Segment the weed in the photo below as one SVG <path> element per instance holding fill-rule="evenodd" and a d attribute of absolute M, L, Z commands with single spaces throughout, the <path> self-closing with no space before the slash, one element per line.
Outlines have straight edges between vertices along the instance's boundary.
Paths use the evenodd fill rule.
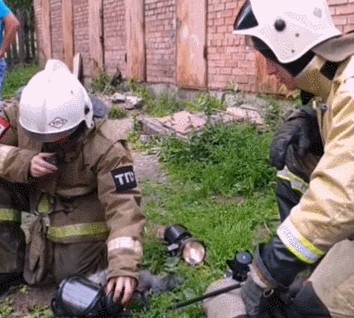
<path fill-rule="evenodd" d="M 5 318 L 9 317 L 10 314 L 13 313 L 13 301 L 10 299 L 7 298 L 1 302 L 0 307 L 0 318 Z"/>
<path fill-rule="evenodd" d="M 146 101 L 147 100 L 151 100 L 155 97 L 152 91 L 148 89 L 147 85 L 141 84 L 131 79 L 128 82 L 128 86 L 131 92 L 132 92 L 138 95 Z"/>
<path fill-rule="evenodd" d="M 131 91 L 141 97 L 144 101 L 144 105 L 143 110 L 149 114 L 155 117 L 161 117 L 166 116 L 183 109 L 183 105 L 177 101 L 174 97 L 171 96 L 166 93 L 155 95 L 146 85 L 140 84 L 132 80 L 128 82 Z"/>
<path fill-rule="evenodd" d="M 281 113 L 281 109 L 279 104 L 276 100 L 272 99 L 270 100 L 270 104 L 266 110 L 265 117 L 265 121 L 268 126 L 272 129 L 274 130 L 278 128 L 281 124 L 283 121 L 282 115 Z"/>
<path fill-rule="evenodd" d="M 229 81 L 227 84 L 226 90 L 230 92 L 236 93 L 240 92 L 239 88 L 239 84 L 234 82 L 235 81 Z"/>
<path fill-rule="evenodd" d="M 191 104 L 190 102 L 186 102 L 187 108 L 193 111 L 199 111 L 204 113 L 208 116 L 211 115 L 217 111 L 224 110 L 225 110 L 226 107 L 224 103 L 216 98 L 207 93 L 201 93 Z"/>
<path fill-rule="evenodd" d="M 5 79 L 3 94 L 4 99 L 5 98 L 10 98 L 16 95 L 18 89 L 26 85 L 31 78 L 39 71 L 42 69 L 39 66 L 35 65 L 26 65 L 28 66 L 15 67 L 10 70 Z"/>
<path fill-rule="evenodd" d="M 110 81 L 110 77 L 106 73 L 102 73 L 92 80 L 90 84 L 90 89 L 94 92 L 107 93 Z"/>
<path fill-rule="evenodd" d="M 111 119 L 122 119 L 127 117 L 127 113 L 123 108 L 119 107 L 113 107 L 109 109 L 108 117 Z"/>
<path fill-rule="evenodd" d="M 35 305 L 33 307 L 29 308 L 29 314 L 30 312 L 29 318 L 54 318 L 54 316 L 52 310 L 45 306 Z"/>
<path fill-rule="evenodd" d="M 150 114 L 155 117 L 161 117 L 166 116 L 183 109 L 182 105 L 176 101 L 176 99 L 172 97 L 167 94 L 162 94 L 155 97 L 157 98 L 154 99 L 146 100 L 144 110 Z"/>

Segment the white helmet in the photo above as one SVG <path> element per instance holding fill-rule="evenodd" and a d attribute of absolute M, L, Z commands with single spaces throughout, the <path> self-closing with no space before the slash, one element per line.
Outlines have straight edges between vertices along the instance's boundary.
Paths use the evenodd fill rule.
<path fill-rule="evenodd" d="M 20 101 L 19 114 L 19 123 L 30 136 L 44 142 L 51 142 L 69 135 L 76 130 L 84 120 L 88 128 L 93 127 L 93 108 L 89 97 L 85 89 L 79 81 L 68 69 L 62 62 L 54 60 L 49 60 L 46 65 L 45 69 L 33 76 L 23 90 Z"/>
<path fill-rule="evenodd" d="M 46 64 L 45 67 L 45 71 L 51 72 L 51 73 L 57 70 L 61 70 L 59 69 L 70 71 L 66 64 L 63 62 L 59 60 L 55 59 L 49 59 Z"/>
<path fill-rule="evenodd" d="M 296 61 L 318 44 L 331 38 L 341 35 L 341 33 L 335 26 L 331 17 L 326 0 L 247 0 L 237 17 L 234 26 L 234 34 L 248 35 L 256 38 L 262 41 L 274 54 L 280 63 L 288 63 Z"/>

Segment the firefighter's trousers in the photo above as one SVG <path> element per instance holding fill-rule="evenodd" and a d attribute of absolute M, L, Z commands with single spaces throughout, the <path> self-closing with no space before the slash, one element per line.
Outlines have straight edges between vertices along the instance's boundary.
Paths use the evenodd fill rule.
<path fill-rule="evenodd" d="M 106 239 L 108 232 L 104 220 L 103 210 L 97 198 L 97 193 L 93 193 L 87 196 L 70 200 L 66 200 L 50 205 L 50 213 L 36 216 L 35 220 L 29 228 L 29 235 L 25 236 L 21 222 L 21 213 L 25 211 L 29 212 L 31 208 L 31 185 L 12 183 L 0 178 L 0 278 L 4 280 L 16 273 L 23 274 L 27 284 L 35 284 L 50 278 L 58 282 L 69 276 L 79 274 L 83 275 L 93 273 L 107 267 L 107 260 Z"/>

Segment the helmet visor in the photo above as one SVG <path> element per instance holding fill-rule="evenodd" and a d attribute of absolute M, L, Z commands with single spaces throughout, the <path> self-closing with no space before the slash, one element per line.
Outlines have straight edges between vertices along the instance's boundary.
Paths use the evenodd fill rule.
<path fill-rule="evenodd" d="M 66 139 L 73 133 L 74 133 L 77 128 L 78 127 L 75 127 L 68 130 L 62 132 L 47 134 L 39 133 L 30 131 L 24 128 L 23 127 L 24 131 L 29 138 L 38 141 L 45 143 L 52 143 L 59 142 Z"/>
<path fill-rule="evenodd" d="M 242 7 L 236 17 L 234 24 L 234 30 L 236 33 L 241 30 L 245 30 L 258 26 L 258 23 L 255 16 L 254 15 L 250 1 L 248 0 Z"/>

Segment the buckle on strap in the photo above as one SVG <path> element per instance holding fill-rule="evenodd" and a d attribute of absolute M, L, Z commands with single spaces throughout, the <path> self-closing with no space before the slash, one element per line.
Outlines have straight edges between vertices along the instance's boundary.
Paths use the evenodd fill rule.
<path fill-rule="evenodd" d="M 39 199 L 37 204 L 34 210 L 34 213 L 39 216 L 45 216 L 53 212 L 55 207 L 55 197 L 47 193 L 42 192 Z"/>

